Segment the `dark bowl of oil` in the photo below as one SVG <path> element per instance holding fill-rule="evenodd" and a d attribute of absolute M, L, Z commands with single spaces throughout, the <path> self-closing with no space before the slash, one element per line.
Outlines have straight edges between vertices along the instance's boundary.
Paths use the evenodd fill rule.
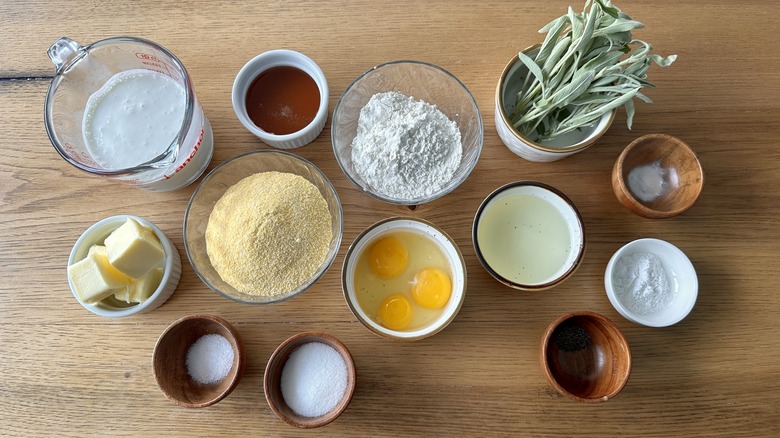
<path fill-rule="evenodd" d="M 573 400 L 586 403 L 604 402 L 616 396 L 624 387 L 628 380 L 631 370 L 632 360 L 629 345 L 623 333 L 611 320 L 597 313 L 588 311 L 580 311 L 563 315 L 551 323 L 546 330 L 542 339 L 540 350 L 540 360 L 542 368 L 550 384 L 563 395 Z"/>

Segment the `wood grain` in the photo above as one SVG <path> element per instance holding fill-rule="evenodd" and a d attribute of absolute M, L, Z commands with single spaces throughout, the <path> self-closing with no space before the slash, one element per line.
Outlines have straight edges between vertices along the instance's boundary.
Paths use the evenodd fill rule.
<path fill-rule="evenodd" d="M 529 163 L 511 154 L 498 139 L 493 119 L 495 84 L 504 65 L 517 51 L 542 40 L 536 30 L 565 11 L 569 2 L 339 1 L 146 1 L 132 2 L 9 0 L 0 5 L 0 28 L 7 39 L 0 62 L 0 394 L 0 436 L 207 436 L 228 435 L 299 436 L 302 432 L 276 419 L 263 397 L 262 376 L 268 357 L 283 340 L 300 331 L 322 331 L 339 338 L 350 350 L 357 366 L 357 387 L 350 406 L 335 422 L 306 434 L 332 436 L 474 436 L 517 435 L 780 436 L 780 338 L 777 334 L 780 221 L 780 147 L 780 55 L 776 49 L 779 4 L 770 0 L 673 2 L 655 0 L 617 3 L 646 26 L 635 35 L 652 43 L 658 53 L 680 55 L 672 68 L 651 70 L 653 105 L 639 104 L 632 132 L 625 128 L 625 116 L 621 111 L 610 129 L 590 150 L 554 163 Z M 342 173 L 333 156 L 328 126 L 315 142 L 294 152 L 316 164 L 333 182 L 343 203 L 345 224 L 342 248 L 332 267 L 312 289 L 290 301 L 268 306 L 239 305 L 210 292 L 187 264 L 182 239 L 182 217 L 194 185 L 172 193 L 148 193 L 85 174 L 64 162 L 52 148 L 43 128 L 43 102 L 54 70 L 45 53 L 49 45 L 64 34 L 83 44 L 118 35 L 142 36 L 166 46 L 184 62 L 214 129 L 215 151 L 210 169 L 236 154 L 266 147 L 242 127 L 231 110 L 230 91 L 235 74 L 254 54 L 286 47 L 306 53 L 322 67 L 330 86 L 330 114 L 341 92 L 362 72 L 386 60 L 413 59 L 434 63 L 452 72 L 471 90 L 483 114 L 485 133 L 483 153 L 471 176 L 451 194 L 414 210 L 384 204 L 360 193 Z M 361 230 L 380 219 L 397 215 L 424 218 L 441 227 L 457 242 L 466 260 L 469 289 L 459 315 L 442 333 L 412 344 L 393 343 L 370 334 L 350 313 L 341 293 L 340 270 L 346 249 Z M 584 261 L 574 276 L 554 289 L 536 294 L 511 290 L 494 281 L 477 262 L 471 241 L 472 216 L 487 193 L 508 182 L 528 179 L 551 184 L 571 198 L 583 216 L 588 240 Z M 68 290 L 65 266 L 72 244 L 92 222 L 117 214 L 135 214 L 153 222 L 169 236 L 185 260 L 179 289 L 165 305 L 150 313 L 120 320 L 103 319 L 82 309 Z M 244 337 L 247 363 L 242 381 L 228 397 L 209 408 L 190 410 L 174 405 L 156 388 L 150 362 L 156 339 L 172 321 L 192 313 L 209 313 L 231 321 Z M 588 407 L 563 397 L 548 384 L 538 362 L 538 347 L 546 326 L 560 315 L 579 310 L 598 311 L 618 324 L 632 348 L 632 377 L 617 398 Z M 656 330 L 627 322 L 611 307 L 604 291 L 603 273 L 611 254 L 626 243 L 642 236 L 670 240 L 687 254 L 699 274 L 700 295 L 691 315 L 675 326 Z M 611 190 L 610 173 L 619 152 L 634 139 L 647 133 L 666 133 L 682 139 L 697 152 L 707 178 L 701 197 L 691 211 L 663 221 L 639 218 L 622 207 Z"/>

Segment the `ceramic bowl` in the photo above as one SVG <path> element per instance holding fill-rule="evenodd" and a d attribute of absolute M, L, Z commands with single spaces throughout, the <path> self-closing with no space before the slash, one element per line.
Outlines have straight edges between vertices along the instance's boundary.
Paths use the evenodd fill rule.
<path fill-rule="evenodd" d="M 612 184 L 614 192 L 620 203 L 630 211 L 640 216 L 648 218 L 668 218 L 681 214 L 693 206 L 702 192 L 704 179 L 702 167 L 694 151 L 680 139 L 664 134 L 649 134 L 636 139 L 626 147 L 615 162 L 612 173 Z"/>
<path fill-rule="evenodd" d="M 562 394 L 573 400 L 586 403 L 604 402 L 616 396 L 624 387 L 628 380 L 632 365 L 632 358 L 627 340 L 617 325 L 605 317 L 594 312 L 582 311 L 563 315 L 550 324 L 543 335 L 540 351 L 540 360 L 543 371 L 551 385 Z"/>
<path fill-rule="evenodd" d="M 284 149 L 291 149 L 303 146 L 315 140 L 322 130 L 327 120 L 329 92 L 327 80 L 320 67 L 311 58 L 295 51 L 279 49 L 266 52 L 256 56 L 245 64 L 235 78 L 232 89 L 232 105 L 237 117 L 244 127 L 267 144 L 274 147 Z M 257 77 L 269 69 L 281 66 L 294 67 L 308 74 L 315 82 L 319 90 L 320 98 L 318 111 L 312 121 L 305 128 L 293 133 L 280 135 L 268 132 L 257 126 L 249 117 L 246 106 L 246 97 L 251 85 Z"/>
<path fill-rule="evenodd" d="M 359 189 L 375 198 L 392 204 L 403 205 L 415 205 L 430 202 L 451 192 L 466 179 L 477 163 L 483 144 L 483 125 L 479 109 L 473 97 L 466 87 L 453 75 L 440 67 L 419 61 L 397 61 L 379 65 L 365 72 L 349 85 L 340 98 L 334 110 L 332 118 L 331 134 L 334 153 L 341 168 L 346 175 Z M 460 131 L 462 146 L 462 158 L 452 178 L 443 187 L 428 195 L 410 199 L 395 198 L 381 193 L 374 188 L 356 171 L 352 157 L 352 143 L 357 134 L 358 121 L 361 110 L 375 94 L 394 91 L 434 105 L 450 119 L 456 123 Z"/>
<path fill-rule="evenodd" d="M 186 209 L 184 220 L 184 242 L 187 255 L 194 270 L 204 283 L 217 293 L 240 303 L 253 304 L 267 304 L 287 300 L 303 292 L 316 282 L 329 268 L 339 250 L 343 231 L 343 212 L 336 190 L 325 175 L 309 161 L 287 152 L 274 150 L 258 150 L 239 155 L 224 162 L 215 168 L 202 180 L 193 194 Z M 215 204 L 229 188 L 244 178 L 257 173 L 270 171 L 290 173 L 303 177 L 317 187 L 327 204 L 331 215 L 332 236 L 327 255 L 313 275 L 296 289 L 279 295 L 271 296 L 250 295 L 239 291 L 223 280 L 212 264 L 207 253 L 205 234 L 211 212 Z"/>
<path fill-rule="evenodd" d="M 201 408 L 217 403 L 232 392 L 242 377 L 245 365 L 244 344 L 239 332 L 227 321 L 219 317 L 207 315 L 190 315 L 173 322 L 159 337 L 155 346 L 152 359 L 152 367 L 156 383 L 165 396 L 179 406 L 190 408 Z M 188 374 L 186 359 L 190 346 L 203 336 L 216 333 L 227 339 L 232 346 L 234 355 L 232 367 L 225 378 L 218 382 L 210 384 L 200 384 Z"/>
<path fill-rule="evenodd" d="M 293 336 L 284 341 L 274 352 L 267 363 L 264 376 L 264 391 L 267 402 L 276 416 L 286 423 L 299 428 L 314 428 L 323 426 L 330 423 L 340 416 L 350 403 L 354 393 L 356 382 L 356 369 L 353 358 L 345 345 L 336 338 L 325 333 L 313 332 L 304 332 Z M 347 382 L 346 389 L 341 399 L 332 410 L 325 414 L 315 417 L 305 417 L 298 414 L 286 403 L 283 395 L 281 382 L 283 370 L 291 354 L 299 347 L 310 342 L 316 342 L 325 344 L 336 350 L 342 357 L 347 367 Z"/>
<path fill-rule="evenodd" d="M 615 111 L 604 114 L 595 125 L 565 134 L 550 140 L 537 142 L 531 140 L 514 128 L 509 116 L 513 112 L 516 102 L 516 97 L 526 76 L 529 74 L 528 69 L 519 59 L 519 55 L 515 55 L 505 66 L 497 83 L 495 98 L 495 121 L 496 129 L 502 141 L 508 149 L 517 155 L 529 161 L 540 162 L 549 162 L 558 160 L 583 151 L 595 143 L 610 128 L 615 116 Z M 534 57 L 539 49 L 540 45 L 535 45 L 524 50 L 525 54 Z"/>
<path fill-rule="evenodd" d="M 355 240 L 346 253 L 342 270 L 342 288 L 347 305 L 358 320 L 370 331 L 384 338 L 399 341 L 415 341 L 432 336 L 445 328 L 455 317 L 459 311 L 465 297 L 467 276 L 465 262 L 459 249 L 452 238 L 439 228 L 431 223 L 421 219 L 409 218 L 389 218 L 374 224 L 362 232 Z M 442 251 L 450 267 L 452 289 L 449 301 L 445 305 L 441 314 L 427 326 L 414 330 L 392 330 L 377 322 L 374 317 L 375 309 L 364 309 L 359 302 L 354 278 L 357 266 L 362 254 L 370 248 L 372 244 L 382 237 L 395 232 L 408 232 L 417 234 L 431 240 Z"/>
<path fill-rule="evenodd" d="M 165 252 L 165 260 L 163 268 L 163 278 L 155 291 L 146 301 L 136 304 L 131 304 L 118 300 L 111 296 L 95 304 L 90 304 L 83 302 L 75 291 L 73 283 L 68 279 L 70 288 L 75 298 L 84 308 L 97 315 L 115 318 L 125 317 L 154 310 L 166 302 L 172 295 L 178 285 L 181 273 L 181 261 L 178 251 L 174 245 L 160 229 L 150 222 L 140 217 L 128 215 L 116 215 L 99 221 L 90 227 L 81 235 L 72 248 L 68 261 L 69 266 L 85 258 L 91 245 L 100 244 L 115 230 L 125 223 L 128 218 L 132 218 L 142 225 L 152 229 L 160 241 Z"/>
<path fill-rule="evenodd" d="M 613 307 L 625 318 L 635 323 L 652 327 L 664 327 L 678 323 L 688 315 L 693 308 L 697 299 L 698 289 L 698 281 L 696 272 L 690 260 L 680 249 L 668 242 L 659 239 L 646 238 L 633 241 L 625 245 L 613 254 L 607 266 L 604 278 L 606 293 Z M 616 276 L 622 271 L 617 267 L 621 260 L 628 261 L 631 256 L 639 253 L 653 254 L 658 257 L 666 273 L 672 296 L 666 307 L 651 313 L 645 313 L 644 309 L 640 312 L 637 307 L 632 305 L 631 293 L 619 286 L 630 279 L 620 281 Z"/>
<path fill-rule="evenodd" d="M 571 200 L 558 190 L 546 184 L 532 181 L 519 181 L 502 186 L 486 197 L 476 212 L 472 229 L 472 240 L 478 259 L 485 269 L 499 282 L 514 289 L 533 291 L 548 289 L 561 283 L 574 273 L 584 257 L 586 242 L 584 224 L 581 216 Z M 506 208 L 507 202 L 526 196 L 545 201 L 550 214 L 559 213 L 561 229 L 550 228 L 552 216 L 534 217 L 527 213 L 533 210 L 526 206 L 513 210 Z M 550 257 L 557 257 L 558 261 L 542 266 L 526 267 L 522 260 L 539 260 L 543 250 L 549 250 Z M 556 236 L 562 236 L 568 233 L 568 239 L 560 241 L 552 240 Z"/>

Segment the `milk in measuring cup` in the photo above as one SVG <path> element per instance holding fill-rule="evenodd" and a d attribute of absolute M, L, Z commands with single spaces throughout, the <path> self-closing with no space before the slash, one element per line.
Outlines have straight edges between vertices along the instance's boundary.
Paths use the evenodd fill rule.
<path fill-rule="evenodd" d="M 80 169 L 150 191 L 170 191 L 182 188 L 193 182 L 206 170 L 213 154 L 213 135 L 211 127 L 195 94 L 187 71 L 177 58 L 165 48 L 151 41 L 130 37 L 108 38 L 83 47 L 64 36 L 51 46 L 48 53 L 57 70 L 46 95 L 44 118 L 47 133 L 55 149 L 66 161 Z"/>
<path fill-rule="evenodd" d="M 95 162 L 107 169 L 117 169 L 134 167 L 150 161 L 164 152 L 177 137 L 184 119 L 186 102 L 185 89 L 177 82 L 163 74 L 147 70 L 130 70 L 116 74 L 88 99 L 84 114 L 83 127 L 85 145 Z"/>

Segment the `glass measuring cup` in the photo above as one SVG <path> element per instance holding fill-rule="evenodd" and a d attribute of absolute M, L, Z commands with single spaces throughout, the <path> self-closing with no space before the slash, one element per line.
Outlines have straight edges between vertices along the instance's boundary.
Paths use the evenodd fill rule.
<path fill-rule="evenodd" d="M 195 181 L 209 165 L 213 151 L 213 134 L 209 123 L 196 97 L 187 71 L 178 59 L 165 48 L 151 41 L 132 37 L 118 37 L 101 40 L 84 47 L 64 36 L 49 48 L 48 54 L 57 69 L 45 100 L 45 124 L 48 136 L 58 153 L 67 161 L 81 170 L 113 179 L 150 191 L 169 191 L 181 188 Z M 118 75 L 152 72 L 163 74 L 183 88 L 185 98 L 184 113 L 180 128 L 174 138 L 155 138 L 152 153 L 157 155 L 134 166 L 113 168 L 99 163 L 85 138 L 85 116 L 92 97 L 106 95 Z M 140 146 L 123 146 L 132 150 L 121 151 L 132 156 Z"/>

